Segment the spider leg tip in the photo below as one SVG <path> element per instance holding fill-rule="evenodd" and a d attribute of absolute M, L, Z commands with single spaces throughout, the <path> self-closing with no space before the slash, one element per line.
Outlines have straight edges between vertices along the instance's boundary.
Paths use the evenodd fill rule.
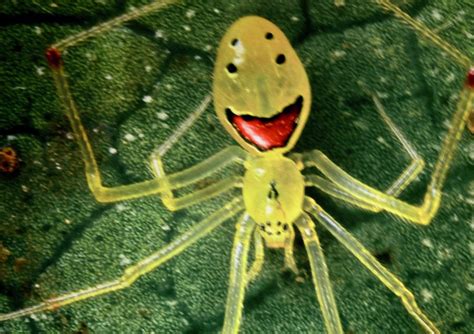
<path fill-rule="evenodd" d="M 63 64 L 61 52 L 56 48 L 54 47 L 50 47 L 45 51 L 45 56 L 49 65 L 53 70 L 57 70 Z"/>
<path fill-rule="evenodd" d="M 469 70 L 466 77 L 466 84 L 470 89 L 474 89 L 474 66 L 469 69 Z"/>

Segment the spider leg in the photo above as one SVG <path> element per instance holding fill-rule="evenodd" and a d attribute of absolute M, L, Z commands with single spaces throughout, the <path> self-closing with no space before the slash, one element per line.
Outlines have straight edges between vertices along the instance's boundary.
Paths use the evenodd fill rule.
<path fill-rule="evenodd" d="M 377 96 L 369 91 L 362 82 L 358 82 L 361 87 L 372 99 L 378 112 L 386 125 L 400 142 L 412 160 L 409 166 L 405 168 L 399 176 L 385 192 L 386 194 L 396 197 L 412 182 L 423 169 L 425 164 L 423 160 L 403 134 L 386 113 L 382 104 Z M 366 210 L 374 212 L 379 212 L 383 209 L 370 203 L 359 200 L 336 185 L 318 176 L 312 175 L 306 176 L 306 186 L 316 187 L 325 192 L 337 198 Z M 301 154 L 294 154 L 292 158 L 302 160 Z"/>
<path fill-rule="evenodd" d="M 468 116 L 473 107 L 474 101 L 474 91 L 469 81 L 461 92 L 455 113 L 451 122 L 451 125 L 445 138 L 438 159 L 435 164 L 433 172 L 422 206 L 415 206 L 400 200 L 368 186 L 352 177 L 340 168 L 321 152 L 316 150 L 303 154 L 302 159 L 305 166 L 313 166 L 317 168 L 328 178 L 345 192 L 361 201 L 383 209 L 396 215 L 416 223 L 425 225 L 429 223 L 438 210 L 441 198 L 441 190 L 453 158 L 456 147 L 461 137 Z"/>
<path fill-rule="evenodd" d="M 309 216 L 305 214 L 296 221 L 296 225 L 300 231 L 307 251 L 310 263 L 313 281 L 315 287 L 317 298 L 320 304 L 327 333 L 329 334 L 344 333 L 342 327 L 340 320 L 339 315 L 330 280 L 327 267 L 324 256 L 315 228 L 314 224 Z"/>
<path fill-rule="evenodd" d="M 256 278 L 260 272 L 262 268 L 264 261 L 264 246 L 262 237 L 257 229 L 255 229 L 254 232 L 254 247 L 255 251 L 254 260 L 248 272 L 247 273 L 247 284 Z"/>
<path fill-rule="evenodd" d="M 241 319 L 245 289 L 247 282 L 247 264 L 251 235 L 255 227 L 255 223 L 246 212 L 236 226 L 237 231 L 235 235 L 231 258 L 229 284 L 226 305 L 225 316 L 222 334 L 238 333 Z"/>
<path fill-rule="evenodd" d="M 352 195 L 336 184 L 324 178 L 317 175 L 305 175 L 305 187 L 315 187 L 328 194 L 333 197 L 334 197 L 358 207 L 362 208 L 362 209 L 374 212 L 380 212 L 381 208 L 370 203 L 357 198 Z"/>
<path fill-rule="evenodd" d="M 126 22 L 137 18 L 146 14 L 167 6 L 174 3 L 178 2 L 178 0 L 155 0 L 149 4 L 135 9 L 129 12 L 102 23 L 91 28 L 74 35 L 66 38 L 52 45 L 52 47 L 60 51 L 64 50 L 67 48 L 82 42 L 90 38 L 100 34 L 120 25 Z"/>
<path fill-rule="evenodd" d="M 381 264 L 377 260 L 367 249 L 318 205 L 312 198 L 305 197 L 305 210 L 311 214 L 315 218 L 364 265 L 370 271 L 386 286 L 395 294 L 400 297 L 403 304 L 411 316 L 429 333 L 439 333 L 439 331 L 435 326 L 420 309 L 412 293 L 405 287 L 403 283 L 399 280 Z"/>
<path fill-rule="evenodd" d="M 187 131 L 199 118 L 209 105 L 212 99 L 211 94 L 207 94 L 196 109 L 180 124 L 166 140 L 166 141 L 154 150 L 150 158 L 151 162 L 155 159 L 165 155 L 169 150 Z"/>
<path fill-rule="evenodd" d="M 412 160 L 409 166 L 405 168 L 399 176 L 385 192 L 385 194 L 397 197 L 417 176 L 423 169 L 425 164 L 422 158 L 418 155 L 416 151 L 410 143 L 386 113 L 380 101 L 376 95 L 370 92 L 364 87 L 362 83 L 359 83 L 362 87 L 371 97 L 382 119 L 399 141 Z M 350 193 L 346 192 L 340 187 L 335 184 L 316 175 L 309 175 L 304 177 L 306 186 L 315 187 L 337 198 L 366 210 L 374 212 L 380 212 L 383 208 L 371 204 L 370 202 L 365 202 L 352 196 Z M 301 154 L 296 154 L 293 158 L 301 159 Z"/>
<path fill-rule="evenodd" d="M 465 68 L 469 68 L 472 64 L 471 60 L 457 49 L 445 41 L 436 34 L 434 33 L 426 26 L 419 21 L 414 19 L 406 13 L 402 11 L 399 7 L 395 5 L 389 0 L 375 0 L 378 4 L 386 10 L 392 12 L 397 18 L 401 19 L 405 23 L 410 26 L 422 36 L 429 40 L 440 48 L 452 57 L 459 64 L 465 67 Z"/>
<path fill-rule="evenodd" d="M 164 170 L 163 164 L 159 154 L 155 151 L 151 157 L 151 166 L 156 177 L 162 181 L 163 191 L 161 197 L 163 203 L 169 210 L 174 211 L 193 205 L 217 196 L 241 185 L 241 176 L 234 176 L 224 179 L 202 189 L 193 192 L 179 198 L 174 197 L 172 191 L 173 187 L 171 186 Z"/>
<path fill-rule="evenodd" d="M 243 210 L 243 201 L 240 199 L 234 199 L 222 208 L 209 216 L 167 245 L 151 255 L 140 261 L 133 266 L 126 268 L 123 275 L 118 279 L 100 284 L 94 287 L 66 294 L 46 300 L 40 304 L 10 313 L 0 315 L 0 321 L 8 320 L 46 311 L 54 310 L 69 304 L 126 288 L 136 281 L 139 277 L 153 270 L 157 267 L 179 254 L 198 240 L 202 238 L 211 232 L 223 222 Z"/>
<path fill-rule="evenodd" d="M 84 161 L 86 177 L 89 187 L 97 200 L 100 202 L 114 202 L 156 194 L 163 192 L 168 190 L 161 180 L 157 178 L 133 184 L 114 187 L 107 187 L 103 186 L 100 172 L 87 134 L 83 126 L 77 109 L 74 102 L 67 82 L 63 64 L 61 62 L 58 67 L 53 69 L 53 75 L 58 90 L 58 94 L 64 105 L 74 134 L 79 145 L 83 161 Z M 216 170 L 232 162 L 237 161 L 242 162 L 247 155 L 244 150 L 238 147 L 230 147 L 223 150 L 212 157 L 191 168 L 168 176 L 168 188 L 178 188 L 197 181 L 207 176 Z"/>
<path fill-rule="evenodd" d="M 398 197 L 403 190 L 414 180 L 423 169 L 425 165 L 424 161 L 418 154 L 410 143 L 384 110 L 384 108 L 378 97 L 373 93 L 369 92 L 364 86 L 363 88 L 367 94 L 371 96 L 377 110 L 384 122 L 401 144 L 410 157 L 411 158 L 411 162 L 409 166 L 405 168 L 399 176 L 385 192 L 386 194 Z"/>
<path fill-rule="evenodd" d="M 298 274 L 298 270 L 293 254 L 294 244 L 295 234 L 293 226 L 290 223 L 288 226 L 290 236 L 286 239 L 284 247 L 285 257 L 285 267 L 290 269 L 291 270 L 296 274 Z"/>

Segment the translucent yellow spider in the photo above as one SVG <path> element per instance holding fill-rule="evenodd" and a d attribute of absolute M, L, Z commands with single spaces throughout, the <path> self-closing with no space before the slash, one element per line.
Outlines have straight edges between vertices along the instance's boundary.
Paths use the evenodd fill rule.
<path fill-rule="evenodd" d="M 3 321 L 59 308 L 72 303 L 128 287 L 141 276 L 153 270 L 180 253 L 230 218 L 239 215 L 230 262 L 230 274 L 223 333 L 237 333 L 241 323 L 245 286 L 259 275 L 264 259 L 264 246 L 283 249 L 286 266 L 297 273 L 293 252 L 295 227 L 302 236 L 310 262 L 312 277 L 327 333 L 343 333 L 342 327 L 323 254 L 313 220 L 317 221 L 325 228 L 400 299 L 409 313 L 427 333 L 439 333 L 438 329 L 419 308 L 412 293 L 313 199 L 305 195 L 305 187 L 315 187 L 339 199 L 369 211 L 378 212 L 385 211 L 415 224 L 426 225 L 430 223 L 439 208 L 443 185 L 474 100 L 474 69 L 469 59 L 387 0 L 377 0 L 380 5 L 400 18 L 425 38 L 439 47 L 468 71 L 449 130 L 444 140 L 422 204 L 417 207 L 396 198 L 420 173 L 424 164 L 409 142 L 386 114 L 377 96 L 368 91 L 383 120 L 411 157 L 412 162 L 385 192 L 377 190 L 353 178 L 334 163 L 321 151 L 315 150 L 304 153 L 289 153 L 301 135 L 311 109 L 311 89 L 304 67 L 282 31 L 268 20 L 255 16 L 247 16 L 235 22 L 222 38 L 214 68 L 213 93 L 215 110 L 223 126 L 240 145 L 227 148 L 191 168 L 172 174 L 165 174 L 158 150 L 151 155 L 151 167 L 156 177 L 148 181 L 115 187 L 104 187 L 92 148 L 70 91 L 62 55 L 67 48 L 122 24 L 156 10 L 175 1 L 158 1 L 59 42 L 48 49 L 47 55 L 58 91 L 80 148 L 89 187 L 98 202 L 109 203 L 159 194 L 167 208 L 174 211 L 199 203 L 225 193 L 234 188 L 241 188 L 243 198 L 236 198 L 153 254 L 126 269 L 120 278 L 88 288 L 49 299 L 40 304 L 0 316 Z M 181 197 L 175 197 L 173 191 L 198 183 L 219 170 L 232 164 L 239 164 L 245 168 L 245 174 L 228 177 Z M 252 236 L 254 241 L 255 259 L 249 268 L 248 257 Z M 320 175 L 302 172 L 311 168 L 319 171 Z M 341 6 L 344 1 L 335 1 Z"/>

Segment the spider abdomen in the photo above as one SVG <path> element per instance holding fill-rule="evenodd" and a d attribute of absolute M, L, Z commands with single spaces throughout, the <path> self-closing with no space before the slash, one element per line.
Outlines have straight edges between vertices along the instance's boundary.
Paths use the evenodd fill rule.
<path fill-rule="evenodd" d="M 291 224 L 301 215 L 304 196 L 304 179 L 297 166 L 293 161 L 281 155 L 269 155 L 255 158 L 251 160 L 247 161 L 243 185 L 243 194 L 246 210 L 259 226 L 262 235 L 266 242 L 268 247 L 272 247 L 276 248 L 283 247 L 289 235 L 289 224 Z"/>

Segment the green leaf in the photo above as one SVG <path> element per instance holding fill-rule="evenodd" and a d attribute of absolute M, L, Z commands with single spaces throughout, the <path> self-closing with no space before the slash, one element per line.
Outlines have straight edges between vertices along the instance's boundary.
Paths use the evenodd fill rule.
<path fill-rule="evenodd" d="M 187 1 L 134 21 L 69 49 L 64 58 L 72 91 L 107 185 L 127 184 L 153 177 L 147 161 L 152 150 L 164 142 L 211 90 L 213 62 L 220 38 L 232 22 L 243 15 L 261 15 L 273 21 L 287 34 L 305 66 L 312 84 L 313 112 L 295 151 L 320 149 L 352 175 L 377 188 L 386 189 L 410 161 L 405 152 L 383 124 L 368 96 L 357 85 L 358 80 L 380 95 L 387 112 L 428 163 L 423 174 L 401 197 L 411 203 L 420 203 L 466 74 L 446 54 L 376 5 L 366 1 L 346 0 L 346 7 L 336 8 L 331 0 L 270 1 L 205 1 Z M 117 278 L 126 266 L 152 253 L 240 193 L 174 213 L 167 211 L 157 196 L 108 205 L 97 204 L 86 183 L 82 161 L 42 53 L 50 44 L 141 5 L 148 1 L 80 1 L 73 2 L 9 1 L 0 4 L 0 147 L 13 146 L 21 161 L 17 172 L 0 176 L 0 314 L 37 303 L 41 300 Z M 409 287 L 421 307 L 443 333 L 473 333 L 473 225 L 472 137 L 465 133 L 445 186 L 441 208 L 431 225 L 422 228 L 387 215 L 361 212 L 312 189 L 307 191 Z M 219 332 L 223 321 L 234 221 L 228 221 L 211 235 L 123 291 L 71 305 L 54 312 L 0 324 L 0 333 L 144 332 L 169 333 Z M 247 333 L 289 333 L 324 332 L 324 327 L 310 276 L 309 265 L 302 242 L 298 238 L 295 253 L 301 277 L 282 271 L 283 252 L 266 248 L 266 261 L 260 277 L 248 287 L 241 331 Z M 321 227 L 319 231 L 343 324 L 347 333 L 411 333 L 422 332 L 395 295 L 390 292 Z M 474 9 L 471 1 L 411 1 L 396 2 L 471 58 L 474 54 L 472 24 Z M 232 144 L 210 106 L 181 140 L 164 157 L 167 173 L 184 169 Z"/>

